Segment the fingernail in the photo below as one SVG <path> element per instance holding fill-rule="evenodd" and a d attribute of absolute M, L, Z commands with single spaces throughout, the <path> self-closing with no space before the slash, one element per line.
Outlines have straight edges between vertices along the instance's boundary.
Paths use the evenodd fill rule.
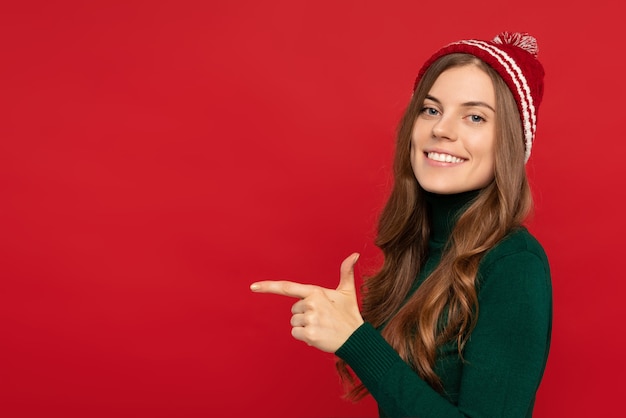
<path fill-rule="evenodd" d="M 250 285 L 250 289 L 253 291 L 259 290 L 260 289 L 260 285 L 255 283 L 254 283 Z"/>
<path fill-rule="evenodd" d="M 354 258 L 354 263 L 353 261 L 354 265 L 358 260 L 360 256 L 360 255 L 358 252 Z"/>

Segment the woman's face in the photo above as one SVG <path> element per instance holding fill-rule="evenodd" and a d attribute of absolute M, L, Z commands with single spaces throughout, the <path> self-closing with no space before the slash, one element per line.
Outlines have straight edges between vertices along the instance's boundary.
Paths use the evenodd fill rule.
<path fill-rule="evenodd" d="M 427 191 L 440 194 L 450 194 L 479 189 L 488 185 L 494 179 L 495 137 L 496 133 L 495 92 L 491 79 L 483 70 L 473 64 L 448 69 L 439 76 L 426 97 L 424 104 L 414 123 L 411 141 L 411 162 L 414 174 L 420 185 Z"/>

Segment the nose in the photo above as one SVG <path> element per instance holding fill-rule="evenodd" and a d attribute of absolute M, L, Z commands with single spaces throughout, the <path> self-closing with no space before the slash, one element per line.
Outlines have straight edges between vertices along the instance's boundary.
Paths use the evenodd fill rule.
<path fill-rule="evenodd" d="M 433 138 L 450 140 L 451 141 L 455 141 L 458 136 L 455 128 L 454 123 L 451 119 L 444 116 L 437 120 L 437 122 L 432 126 L 432 132 Z"/>

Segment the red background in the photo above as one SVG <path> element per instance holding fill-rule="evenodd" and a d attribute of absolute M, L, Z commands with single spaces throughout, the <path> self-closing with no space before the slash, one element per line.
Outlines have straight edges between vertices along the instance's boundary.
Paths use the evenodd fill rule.
<path fill-rule="evenodd" d="M 539 113 L 538 136 L 528 168 L 538 204 L 530 227 L 544 245 L 552 264 L 555 308 L 552 352 L 536 406 L 536 417 L 622 417 L 626 361 L 623 353 L 624 275 L 621 265 L 624 230 L 621 198 L 625 173 L 623 24 L 617 1 L 551 3 L 533 0 L 517 4 L 486 0 L 438 2 L 396 1 L 105 1 L 12 2 L 1 7 L 0 121 L 0 413 L 5 417 L 198 417 L 202 416 L 375 417 L 377 411 L 371 398 L 355 406 L 343 400 L 331 356 L 290 338 L 290 299 L 249 293 L 248 284 L 259 279 L 290 279 L 335 287 L 341 260 L 353 251 L 361 252 L 357 280 L 377 266 L 380 257 L 372 243 L 376 218 L 388 190 L 394 131 L 420 64 L 442 44 L 467 37 L 490 38 L 502 30 L 527 31 L 538 37 L 541 59 L 547 71 L 545 97 Z"/>

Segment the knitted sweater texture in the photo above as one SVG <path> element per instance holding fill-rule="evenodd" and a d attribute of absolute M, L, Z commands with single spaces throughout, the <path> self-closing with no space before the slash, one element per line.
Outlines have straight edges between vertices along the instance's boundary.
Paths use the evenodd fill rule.
<path fill-rule="evenodd" d="M 366 322 L 338 349 L 336 355 L 345 360 L 377 401 L 381 417 L 405 417 L 436 418 L 459 417 L 518 418 L 531 417 L 535 398 L 547 361 L 550 341 L 552 310 L 552 292 L 548 259 L 540 243 L 523 227 L 509 234 L 482 258 L 479 268 L 477 282 L 479 313 L 476 325 L 460 357 L 455 343 L 447 344 L 438 351 L 435 370 L 444 385 L 444 392 L 440 393 L 431 388 L 398 354 L 372 325 Z M 476 194 L 469 192 L 456 195 L 429 195 L 433 216 L 432 234 L 429 243 L 429 257 L 415 282 L 414 289 L 427 277 L 440 260 L 442 251 L 460 211 Z"/>

